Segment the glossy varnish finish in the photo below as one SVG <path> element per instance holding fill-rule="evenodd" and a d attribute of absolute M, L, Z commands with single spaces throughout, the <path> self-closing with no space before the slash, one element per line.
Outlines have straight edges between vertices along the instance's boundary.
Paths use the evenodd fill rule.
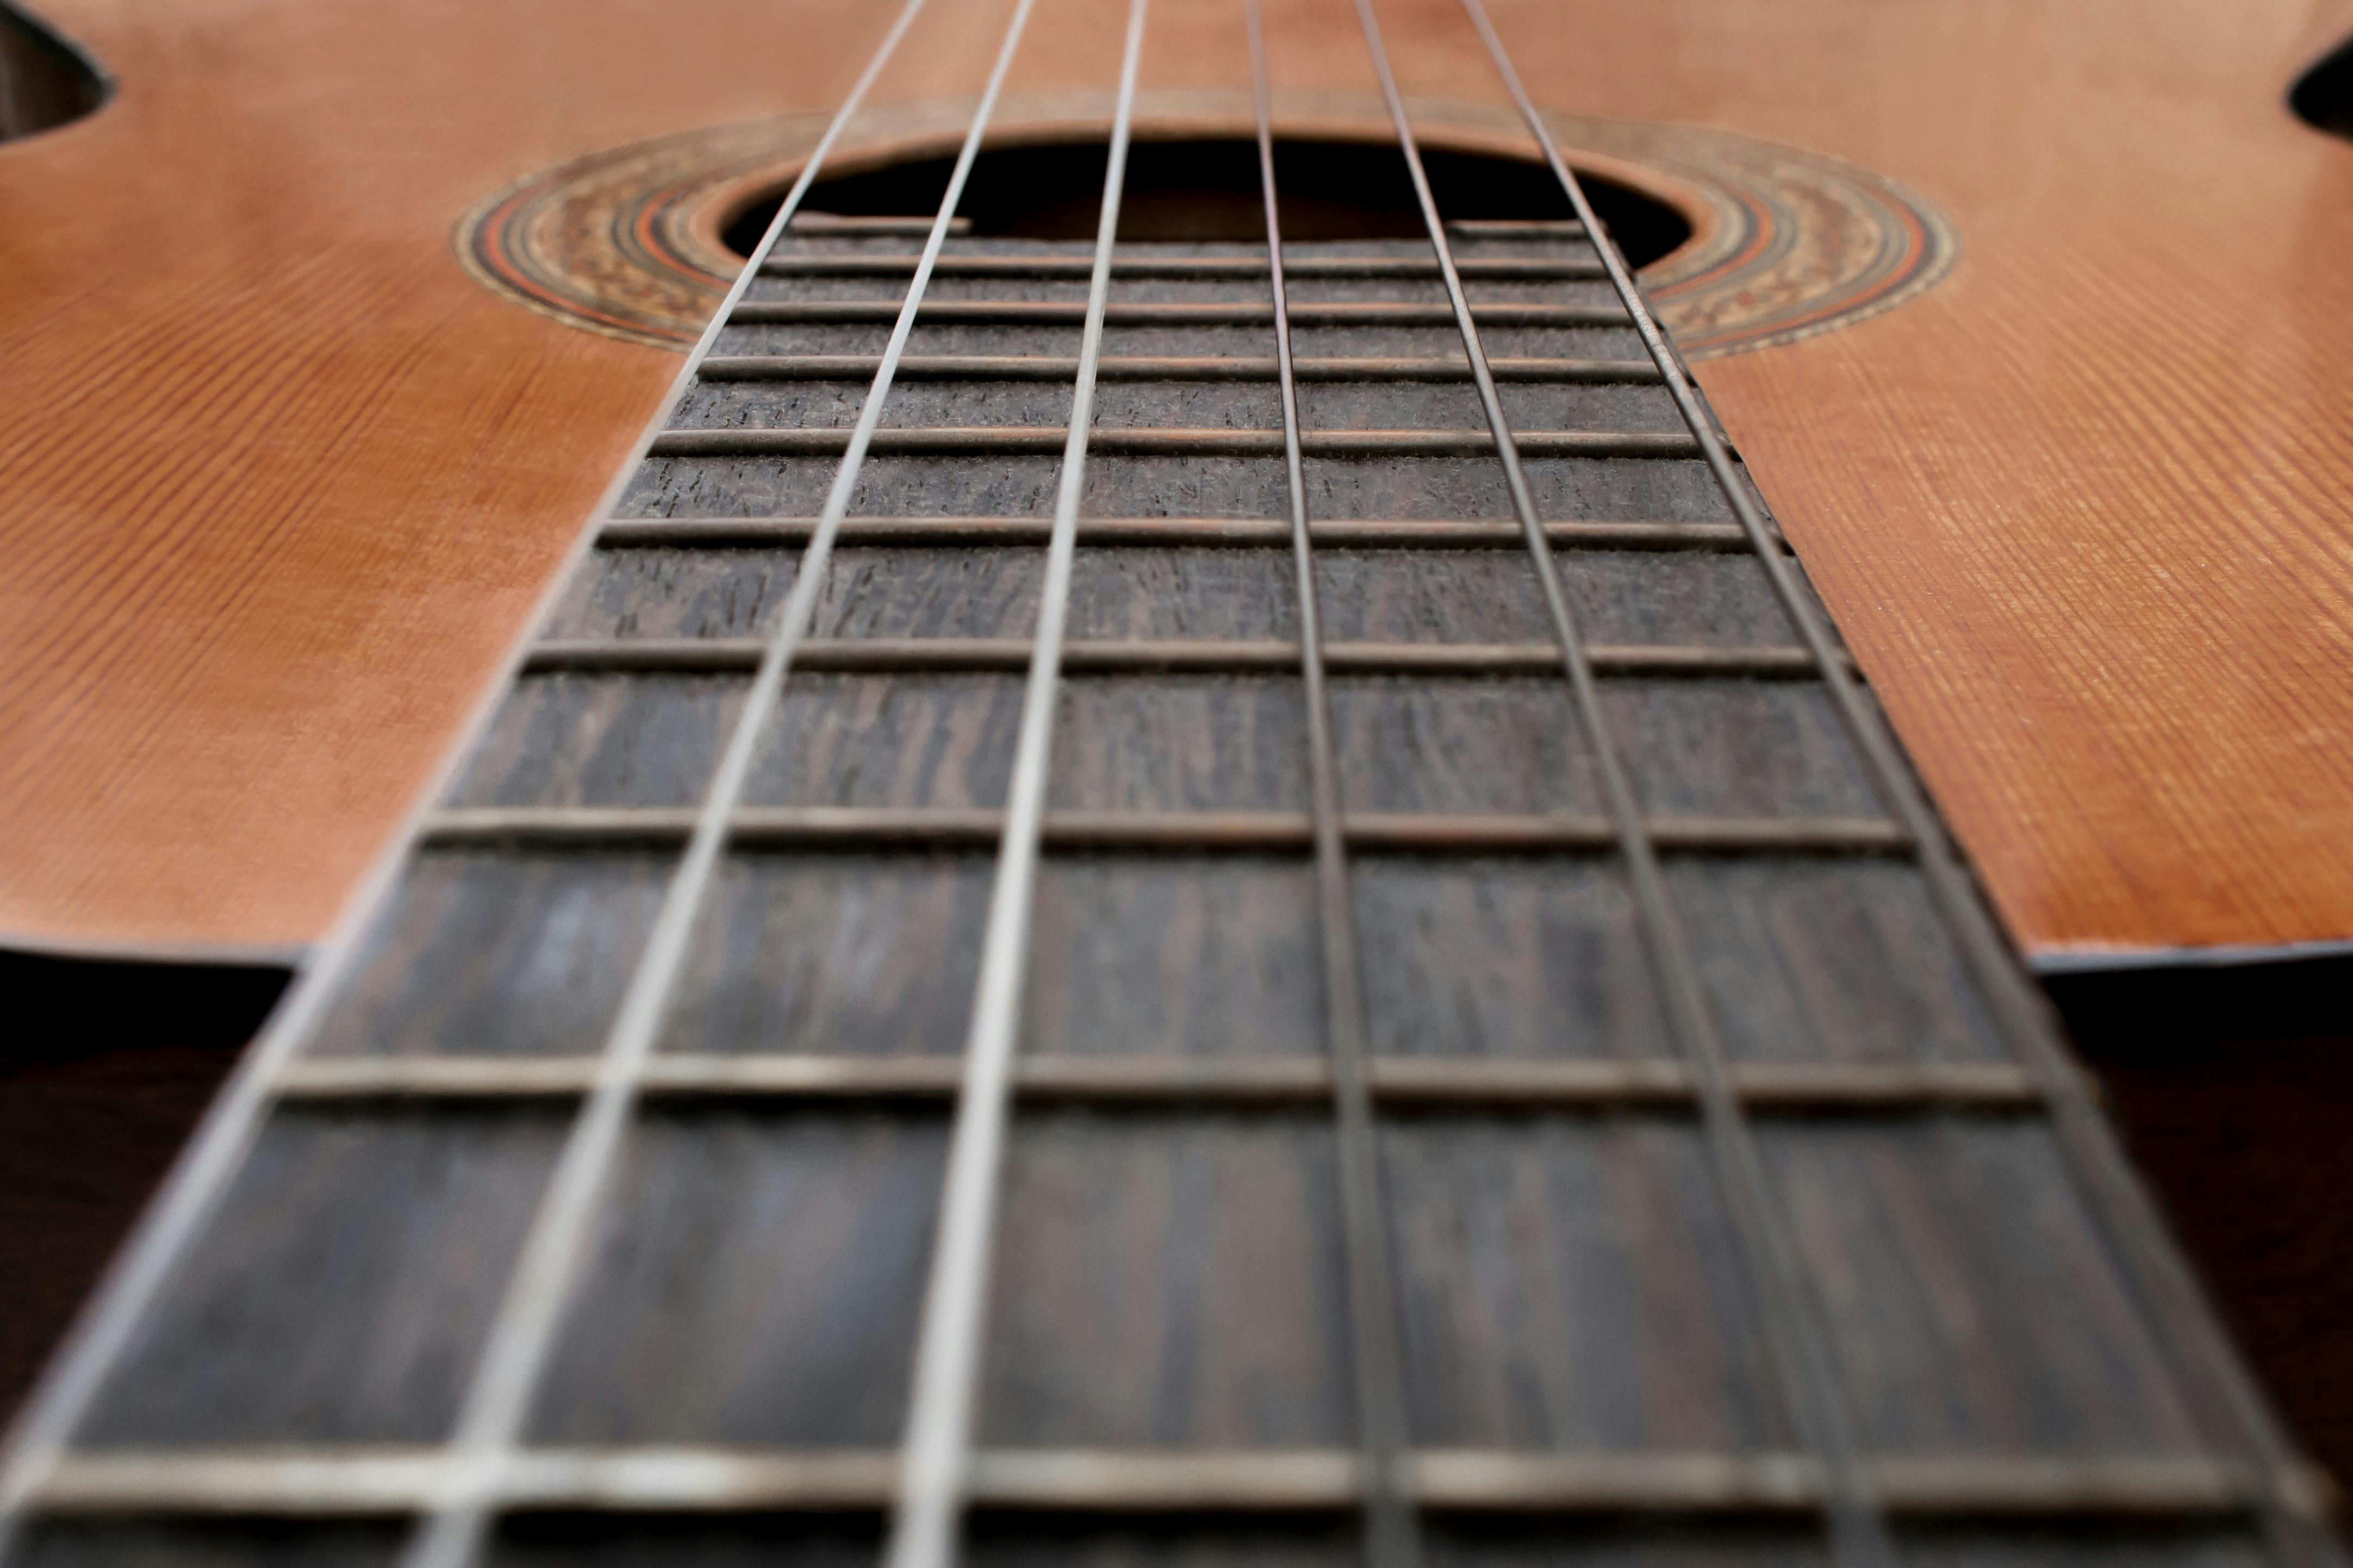
<path fill-rule="evenodd" d="M 180 7 L 155 16 L 100 0 L 58 0 L 49 10 L 121 75 L 121 99 L 92 121 L 0 150 L 6 298 L 0 305 L 0 531 L 7 554 L 0 803 L 16 826 L 0 859 L 0 931 L 33 942 L 285 943 L 318 934 L 448 739 L 674 365 L 667 357 L 555 329 L 473 289 L 447 254 L 447 224 L 482 190 L 563 155 L 689 123 L 830 103 L 883 22 L 788 5 Z M 1928 297 L 1865 327 L 1710 366 L 1708 384 L 2016 932 L 2035 950 L 2275 942 L 2353 936 L 2353 691 L 2345 497 L 2353 151 L 2297 126 L 2278 105 L 2281 85 L 2331 20 L 2287 0 L 2251 6 L 1758 5 L 1693 0 L 1672 5 L 1498 10 L 1540 100 L 1584 111 L 1716 121 L 1852 157 L 1919 186 L 1956 217 L 1968 249 L 1960 273 Z M 1493 100 L 1497 91 L 1452 5 L 1420 0 L 1391 14 L 1408 89 Z M 1116 49 L 1113 10 L 1052 0 L 1012 88 L 1103 87 Z M 1164 8 L 1146 85 L 1234 85 L 1244 78 L 1237 15 L 1198 5 Z M 1280 82 L 1362 89 L 1367 79 L 1344 8 L 1296 0 L 1271 16 Z M 877 89 L 886 98 L 969 92 L 996 16 L 955 16 Z"/>

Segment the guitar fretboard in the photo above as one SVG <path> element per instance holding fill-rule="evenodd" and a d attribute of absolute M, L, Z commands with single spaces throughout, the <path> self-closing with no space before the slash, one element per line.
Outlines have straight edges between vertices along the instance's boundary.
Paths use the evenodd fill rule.
<path fill-rule="evenodd" d="M 1891 745 L 1844 660 L 1826 670 L 1767 570 L 1799 573 L 1780 539 L 1743 527 L 1582 227 L 1558 217 L 1443 230 L 1505 423 L 1490 418 L 1432 243 L 1289 244 L 1279 299 L 1265 246 L 1118 246 L 1098 354 L 1083 342 L 1093 247 L 949 236 L 837 530 L 824 515 L 932 224 L 804 219 L 768 254 L 334 977 L 255 1089 L 257 1127 L 31 1486 L 23 1562 L 215 1561 L 207 1552 L 387 1563 L 452 1516 L 477 1521 L 491 1561 L 871 1562 L 929 1438 L 944 1443 L 964 1549 L 982 1562 L 1520 1563 L 2232 1563 L 2265 1560 L 2305 1495 L 2037 1015 L 1931 873 L 1951 847 L 1908 826 L 1869 752 Z M 1068 579 L 1049 566 L 1076 385 L 1093 392 Z M 970 1418 L 929 1427 L 920 1370 L 973 1334 Z M 973 1256 L 957 1251 L 953 1145 L 997 1134 Z M 1053 673 L 1041 787 L 1025 807 L 1020 752 L 1041 659 Z M 1015 1029 L 1001 1109 L 975 1103 L 989 1017 Z M 1029 845 L 1035 879 L 1008 905 L 1007 859 Z"/>

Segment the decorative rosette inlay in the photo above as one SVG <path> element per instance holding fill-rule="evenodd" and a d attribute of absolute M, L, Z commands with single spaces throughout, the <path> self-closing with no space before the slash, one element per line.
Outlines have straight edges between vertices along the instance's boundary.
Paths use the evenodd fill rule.
<path fill-rule="evenodd" d="M 1919 196 L 1844 161 L 1720 129 L 1552 113 L 1547 117 L 1574 163 L 1671 204 L 1693 225 L 1692 238 L 1641 274 L 1661 317 L 1688 357 L 1707 358 L 1794 341 L 1882 313 L 1931 287 L 1952 268 L 1958 246 L 1949 224 Z M 476 204 L 457 225 L 454 244 L 468 270 L 495 292 L 572 325 L 640 342 L 681 349 L 693 343 L 741 263 L 720 238 L 727 221 L 753 197 L 786 183 L 823 132 L 825 116 L 797 115 L 694 129 L 599 152 L 533 174 Z M 965 126 L 969 105 L 949 101 L 881 106 L 860 116 L 834 158 L 846 171 L 952 148 Z M 1525 157 L 1527 144 L 1507 110 L 1446 100 L 1413 103 L 1418 130 L 1430 145 Z M 1247 96 L 1219 92 L 1144 93 L 1137 105 L 1138 132 L 1250 135 Z M 1381 139 L 1388 124 L 1379 100 L 1340 94 L 1301 94 L 1276 100 L 1281 134 Z M 1028 140 L 1099 133 L 1110 101 L 1082 93 L 1005 100 L 994 124 L 1002 135 Z"/>

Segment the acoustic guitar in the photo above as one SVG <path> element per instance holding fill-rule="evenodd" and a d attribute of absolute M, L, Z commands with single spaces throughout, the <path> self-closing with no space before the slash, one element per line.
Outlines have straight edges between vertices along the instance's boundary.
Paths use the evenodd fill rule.
<path fill-rule="evenodd" d="M 2023 961 L 2330 942 L 2353 926 L 2340 795 L 2344 274 L 2353 148 L 2223 89 L 2325 41 L 2295 19 L 2135 9 L 1594 8 L 1434 0 L 904 0 L 876 7 L 195 7 L 158 19 L 62 11 L 91 50 L 36 39 L 80 118 L 0 150 L 0 188 L 46 219 L 8 237 L 13 601 L 11 921 L 25 946 L 305 960 L 13 1429 L 0 1468 L 0 1559 L 14 1563 L 1042 1563 L 2337 1564 L 2327 1480 L 2283 1432 L 2123 1155 Z"/>

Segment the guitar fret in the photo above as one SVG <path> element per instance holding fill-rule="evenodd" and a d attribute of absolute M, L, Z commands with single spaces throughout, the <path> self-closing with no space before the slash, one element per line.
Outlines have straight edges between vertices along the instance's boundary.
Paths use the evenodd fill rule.
<path fill-rule="evenodd" d="M 1229 811 L 1054 811 L 1041 818 L 1042 843 L 1062 850 L 1300 851 L 1312 846 L 1312 824 L 1306 813 Z M 1591 816 L 1354 812 L 1340 819 L 1344 840 L 1357 850 L 1402 854 L 1599 853 L 1618 848 L 1617 833 L 1608 818 Z M 739 807 L 729 818 L 729 842 L 740 847 L 872 846 L 994 847 L 1002 836 L 1002 813 L 952 808 L 819 807 Z M 683 843 L 696 818 L 687 807 L 446 807 L 426 819 L 420 841 L 428 846 L 498 845 L 591 849 Z M 1797 817 L 1763 818 L 1651 817 L 1644 828 L 1662 851 L 1696 855 L 1907 856 L 1914 844 L 1894 823 L 1872 818 Z"/>
<path fill-rule="evenodd" d="M 526 673 L 733 673 L 756 669 L 765 644 L 751 638 L 626 638 L 539 643 L 526 658 Z M 1018 638 L 807 638 L 796 650 L 795 666 L 805 670 L 843 672 L 1018 671 L 1029 668 L 1030 645 Z M 1073 640 L 1065 647 L 1064 668 L 1073 673 L 1286 673 L 1300 668 L 1301 646 L 1282 640 Z M 1335 643 L 1326 645 L 1324 662 L 1334 673 L 1451 676 L 1547 674 L 1559 667 L 1560 651 L 1554 644 Z M 1802 679 L 1819 673 L 1810 652 L 1799 647 L 1588 645 L 1584 654 L 1598 673 L 1626 677 L 1721 677 Z"/>
<path fill-rule="evenodd" d="M 1689 1070 L 1677 1060 L 1506 1060 L 1393 1056 L 1367 1058 L 1367 1083 L 1375 1100 L 1388 1107 L 1517 1110 L 1626 1107 L 1689 1110 L 1696 1094 Z M 1014 1066 L 1012 1091 L 1024 1101 L 1124 1105 L 1211 1104 L 1234 1107 L 1322 1104 L 1333 1092 L 1330 1065 L 1319 1057 L 1277 1058 L 1028 1057 Z M 2024 1070 L 2008 1063 L 1738 1063 L 1729 1074 L 1734 1094 L 1755 1113 L 1915 1113 L 1937 1110 L 2020 1111 L 2042 1104 L 2042 1088 Z M 642 1080 L 647 1096 L 942 1100 L 955 1096 L 961 1069 L 955 1058 L 664 1053 L 649 1061 Z M 275 1092 L 300 1100 L 527 1098 L 579 1095 L 594 1087 L 596 1058 L 422 1056 L 302 1058 L 280 1071 Z"/>
<path fill-rule="evenodd" d="M 1162 257 L 1132 255 L 1113 258 L 1112 275 L 1114 279 L 1223 279 L 1253 280 L 1269 277 L 1268 263 L 1254 257 Z M 1091 256 L 1016 256 L 975 255 L 942 258 L 935 277 L 1086 279 L 1092 271 Z M 760 268 L 763 276 L 797 278 L 913 276 L 915 256 L 842 253 L 768 258 Z M 1434 263 L 1409 258 L 1378 257 L 1350 258 L 1315 257 L 1286 260 L 1285 272 L 1294 279 L 1435 280 L 1440 275 Z M 1596 258 L 1493 258 L 1467 260 L 1461 264 L 1464 278 L 1521 281 L 1603 280 L 1608 275 Z"/>
<path fill-rule="evenodd" d="M 608 520 L 597 536 L 602 548 L 734 548 L 805 542 L 815 524 L 811 518 L 634 518 Z M 1094 518 L 1079 522 L 1079 541 L 1090 546 L 1289 547 L 1293 540 L 1288 523 L 1241 518 Z M 1404 550 L 1486 550 L 1521 547 L 1525 537 L 1516 524 L 1461 521 L 1359 520 L 1310 522 L 1314 542 L 1328 548 Z M 921 546 L 1043 544 L 1051 530 L 1048 520 L 1016 517 L 928 517 L 847 518 L 838 532 L 842 544 Z M 1749 542 L 1736 524 L 1594 521 L 1547 522 L 1546 535 L 1556 547 L 1746 553 Z"/>
<path fill-rule="evenodd" d="M 1420 1448 L 1408 1456 L 1406 1486 L 1418 1505 L 1468 1516 L 1810 1514 L 1824 1497 L 1819 1468 L 1799 1452 L 1684 1450 L 1594 1454 Z M 357 1451 L 332 1448 L 77 1453 L 63 1459 L 35 1494 L 38 1507 L 64 1516 L 121 1513 L 209 1516 L 372 1517 L 428 1508 L 450 1464 L 443 1450 L 412 1447 Z M 496 1481 L 495 1500 L 505 1508 L 694 1514 L 882 1510 L 892 1500 L 898 1458 L 892 1449 L 519 1448 Z M 1081 1513 L 1315 1512 L 1354 1510 L 1363 1498 L 1357 1457 L 1346 1450 L 982 1449 L 973 1454 L 969 1494 L 977 1508 Z M 1935 1456 L 1870 1460 L 1873 1489 L 1891 1513 L 1926 1520 L 2123 1520 L 2192 1521 L 2248 1514 L 2269 1500 L 2264 1481 L 2247 1466 L 2213 1458 Z M 2327 1482 L 2306 1467 L 2290 1475 L 2290 1495 L 2314 1514 Z"/>
<path fill-rule="evenodd" d="M 729 325 L 881 325 L 896 320 L 901 302 L 888 300 L 828 301 L 746 300 L 727 316 Z M 924 300 L 918 318 L 925 324 L 1080 326 L 1085 307 L 1077 301 L 1028 300 Z M 1272 307 L 1246 301 L 1215 302 L 1119 302 L 1107 307 L 1106 321 L 1117 326 L 1271 326 Z M 1447 307 L 1393 301 L 1331 301 L 1296 304 L 1291 312 L 1293 326 L 1452 327 L 1455 319 Z M 1482 302 L 1472 307 L 1474 321 L 1492 327 L 1626 327 L 1631 323 L 1623 309 L 1614 306 Z"/>
<path fill-rule="evenodd" d="M 1104 356 L 1097 371 L 1103 381 L 1273 382 L 1278 374 L 1275 358 L 1235 355 Z M 1318 383 L 1467 383 L 1472 379 L 1468 361 L 1440 356 L 1383 357 L 1319 356 L 1293 360 L 1296 379 Z M 698 374 L 708 382 L 780 380 L 866 380 L 878 362 L 869 354 L 715 354 L 703 362 Z M 904 357 L 899 369 L 902 379 L 964 381 L 1069 381 L 1076 374 L 1075 358 L 1049 355 L 936 354 Z M 1491 361 L 1497 380 L 1516 384 L 1633 384 L 1660 382 L 1656 367 L 1644 361 L 1522 356 Z"/>
<path fill-rule="evenodd" d="M 1066 429 L 1042 426 L 884 427 L 875 431 L 869 448 L 876 455 L 1058 456 L 1070 437 Z M 1153 457 L 1281 456 L 1284 449 L 1282 431 L 1217 428 L 1099 426 L 1090 434 L 1090 451 L 1105 456 Z M 834 456 L 847 449 L 851 433 L 835 429 L 731 427 L 665 429 L 649 448 L 651 457 L 725 456 Z M 1301 433 L 1303 454 L 1314 458 L 1477 457 L 1494 452 L 1494 437 L 1488 431 L 1437 429 L 1360 430 L 1325 429 Z M 1514 438 L 1525 454 L 1535 458 L 1668 458 L 1697 457 L 1700 447 L 1688 435 L 1660 432 L 1552 430 L 1516 432 Z"/>

